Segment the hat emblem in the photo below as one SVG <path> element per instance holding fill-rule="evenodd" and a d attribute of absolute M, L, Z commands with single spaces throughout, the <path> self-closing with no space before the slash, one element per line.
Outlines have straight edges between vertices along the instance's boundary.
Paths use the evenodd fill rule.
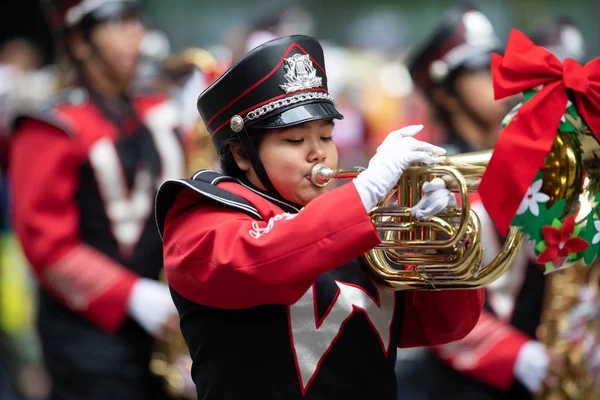
<path fill-rule="evenodd" d="M 489 20 L 485 15 L 478 11 L 469 11 L 464 14 L 462 19 L 465 29 L 465 40 L 470 46 L 477 47 L 485 47 L 497 45 L 498 40 L 495 35 L 494 29 Z"/>
<path fill-rule="evenodd" d="M 322 86 L 322 78 L 315 76 L 317 72 L 308 54 L 296 54 L 291 57 L 285 59 L 284 70 L 285 68 L 285 83 L 279 87 L 287 93 Z"/>

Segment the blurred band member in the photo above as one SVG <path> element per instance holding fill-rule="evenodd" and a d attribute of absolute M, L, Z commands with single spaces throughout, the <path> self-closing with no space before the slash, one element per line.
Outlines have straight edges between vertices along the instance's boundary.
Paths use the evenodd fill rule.
<path fill-rule="evenodd" d="M 140 21 L 138 4 L 132 0 L 65 0 L 52 3 L 53 16 L 60 27 L 62 43 L 76 68 L 74 85 L 66 89 L 50 102 L 17 119 L 12 139 L 10 166 L 14 188 L 13 209 L 15 228 L 27 257 L 41 283 L 38 322 L 46 367 L 52 379 L 52 399 L 158 399 L 164 397 L 161 387 L 148 371 L 153 338 L 177 329 L 178 319 L 167 286 L 157 281 L 163 265 L 160 239 L 154 223 L 153 204 L 158 185 L 167 178 L 182 176 L 184 157 L 177 133 L 177 113 L 165 98 L 156 96 L 131 96 L 128 89 L 135 75 L 144 28 Z"/>
<path fill-rule="evenodd" d="M 519 254 L 508 272 L 486 288 L 486 305 L 478 323 L 472 332 L 460 341 L 433 348 L 399 354 L 397 368 L 400 398 L 425 400 L 442 398 L 467 400 L 506 399 L 531 399 L 532 393 L 540 390 L 554 368 L 555 362 L 543 344 L 535 340 L 536 329 L 540 320 L 544 289 L 544 275 L 534 262 L 531 250 L 525 247 Z M 449 152 L 458 153 L 490 149 L 495 145 L 503 117 L 508 111 L 509 104 L 504 101 L 494 101 L 490 62 L 490 55 L 499 49 L 500 44 L 488 19 L 474 7 L 449 9 L 443 16 L 435 32 L 423 47 L 413 55 L 409 68 L 416 85 L 424 92 L 440 118 L 447 135 L 443 144 Z M 481 220 L 483 246 L 485 250 L 484 262 L 489 263 L 500 252 L 503 240 L 481 204 L 475 201 L 471 204 Z"/>
<path fill-rule="evenodd" d="M 417 89 L 425 94 L 445 133 L 444 145 L 450 154 L 489 149 L 496 143 L 502 119 L 509 110 L 507 102 L 494 100 L 490 66 L 490 55 L 499 50 L 501 45 L 489 20 L 479 11 L 473 8 L 457 8 L 451 9 L 444 13 L 436 29 L 426 44 L 414 53 L 408 63 L 409 70 Z"/>

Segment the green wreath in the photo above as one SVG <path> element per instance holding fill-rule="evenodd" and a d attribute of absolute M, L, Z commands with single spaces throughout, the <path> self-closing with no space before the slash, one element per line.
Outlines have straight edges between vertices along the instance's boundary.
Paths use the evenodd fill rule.
<path fill-rule="evenodd" d="M 572 210 L 565 210 L 566 200 L 562 199 L 551 204 L 550 197 L 542 191 L 543 181 L 543 176 L 541 168 L 537 173 L 526 194 L 511 224 L 516 227 L 530 240 L 534 242 L 534 249 L 537 261 L 545 267 L 546 273 L 551 272 L 569 265 L 578 260 L 583 260 L 587 266 L 591 264 L 600 252 L 600 194 L 595 196 L 592 202 L 592 208 L 584 221 L 575 222 L 575 215 Z M 559 125 L 558 131 L 571 136 L 576 146 L 575 151 L 582 152 L 579 139 L 580 133 L 589 132 L 588 128 L 579 116 L 573 104 L 569 102 Z M 502 124 L 505 128 L 521 106 L 535 94 L 537 90 L 530 90 L 524 93 L 525 101 L 516 106 L 503 120 Z M 600 182 L 600 180 L 588 175 L 590 182 Z M 599 188 L 590 187 L 593 193 L 600 193 Z"/>

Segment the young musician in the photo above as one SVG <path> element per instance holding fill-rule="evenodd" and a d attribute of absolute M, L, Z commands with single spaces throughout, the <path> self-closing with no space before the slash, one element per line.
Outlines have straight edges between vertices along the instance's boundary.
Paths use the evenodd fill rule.
<path fill-rule="evenodd" d="M 23 248 L 40 284 L 38 323 L 45 365 L 52 380 L 52 400 L 91 399 L 166 399 L 159 380 L 150 375 L 149 364 L 155 339 L 167 332 L 177 331 L 177 313 L 167 287 L 158 281 L 163 265 L 160 237 L 155 227 L 153 205 L 158 186 L 166 179 L 182 176 L 184 168 L 183 151 L 176 131 L 178 120 L 174 105 L 162 96 L 132 96 L 129 90 L 136 71 L 140 43 L 144 31 L 137 2 L 130 0 L 58 0 L 52 4 L 60 24 L 63 43 L 75 67 L 75 81 L 51 101 L 18 118 L 11 145 L 10 172 L 14 189 L 12 208 L 15 228 Z"/>
<path fill-rule="evenodd" d="M 423 292 L 392 292 L 376 285 L 362 267 L 359 256 L 381 242 L 367 212 L 391 190 L 409 164 L 416 162 L 430 163 L 442 161 L 443 149 L 411 138 L 422 128 L 411 126 L 390 133 L 364 171 L 350 183 L 333 189 L 332 184 L 320 189 L 309 180 L 312 167 L 319 162 L 336 169 L 338 156 L 332 137 L 334 120 L 342 118 L 329 94 L 322 47 L 315 39 L 305 36 L 288 36 L 265 43 L 250 52 L 198 97 L 198 107 L 221 160 L 222 172 L 200 171 L 188 180 L 169 181 L 161 187 L 157 199 L 157 221 L 164 240 L 165 270 L 180 317 L 182 330 L 194 362 L 192 373 L 199 399 L 248 399 L 396 399 L 395 365 L 396 348 L 447 343 L 464 337 L 477 322 L 483 302 L 483 290 Z M 425 196 L 411 211 L 424 219 L 446 208 L 455 197 L 438 181 L 424 185 Z"/>

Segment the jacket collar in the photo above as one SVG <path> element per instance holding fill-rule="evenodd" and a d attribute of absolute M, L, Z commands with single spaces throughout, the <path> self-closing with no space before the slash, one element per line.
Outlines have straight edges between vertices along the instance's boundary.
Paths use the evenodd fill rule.
<path fill-rule="evenodd" d="M 245 178 L 239 178 L 238 181 L 242 186 L 264 198 L 270 202 L 275 204 L 280 207 L 286 212 L 293 213 L 298 213 L 303 207 L 297 204 L 284 199 L 281 196 L 272 194 L 257 187 L 251 183 Z"/>

